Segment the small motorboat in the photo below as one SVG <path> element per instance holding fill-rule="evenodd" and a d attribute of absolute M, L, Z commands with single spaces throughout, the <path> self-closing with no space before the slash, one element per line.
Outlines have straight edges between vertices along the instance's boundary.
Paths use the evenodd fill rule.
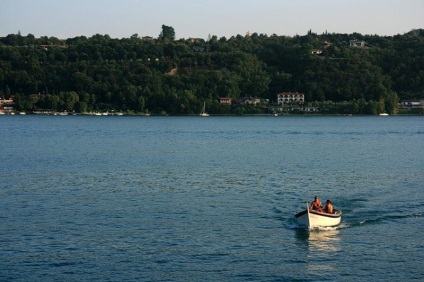
<path fill-rule="evenodd" d="M 341 222 L 342 211 L 336 210 L 332 213 L 321 212 L 314 210 L 309 209 L 308 203 L 306 203 L 306 210 L 304 210 L 295 214 L 295 217 L 299 226 L 311 229 L 319 227 L 331 227 L 339 225 Z"/>

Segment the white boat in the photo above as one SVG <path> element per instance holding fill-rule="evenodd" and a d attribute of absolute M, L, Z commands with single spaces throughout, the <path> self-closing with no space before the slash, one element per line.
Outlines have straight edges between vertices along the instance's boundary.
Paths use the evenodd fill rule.
<path fill-rule="evenodd" d="M 206 113 L 205 108 L 205 101 L 202 109 L 202 110 L 200 114 L 200 116 L 210 116 L 208 115 L 210 114 Z"/>
<path fill-rule="evenodd" d="M 339 225 L 341 221 L 342 211 L 336 210 L 332 213 L 320 212 L 316 210 L 310 210 L 307 202 L 306 204 L 307 208 L 304 210 L 296 214 L 295 217 L 299 226 L 311 229 L 319 227 L 331 227 Z"/>
<path fill-rule="evenodd" d="M 389 114 L 387 113 L 380 113 L 379 116 L 389 116 Z"/>

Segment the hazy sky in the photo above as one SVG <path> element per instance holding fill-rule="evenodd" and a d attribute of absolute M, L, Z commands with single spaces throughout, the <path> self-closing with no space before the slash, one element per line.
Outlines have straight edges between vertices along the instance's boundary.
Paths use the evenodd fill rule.
<path fill-rule="evenodd" d="M 0 0 L 0 36 L 16 34 L 20 31 L 22 35 L 32 34 L 37 37 L 44 36 L 53 36 L 63 39 L 83 35 L 89 37 L 95 34 L 107 34 L 114 38 L 129 37 L 136 33 L 140 36 L 148 36 L 157 37 L 160 33 L 162 24 L 173 27 L 177 38 L 199 37 L 206 39 L 209 34 L 227 38 L 240 34 L 245 36 L 246 32 L 271 35 L 305 35 L 310 28 L 313 32 L 320 34 L 326 31 L 330 33 L 350 33 L 357 32 L 363 34 L 391 35 L 402 34 L 415 28 L 424 28 L 424 0 L 254 0 Z"/>

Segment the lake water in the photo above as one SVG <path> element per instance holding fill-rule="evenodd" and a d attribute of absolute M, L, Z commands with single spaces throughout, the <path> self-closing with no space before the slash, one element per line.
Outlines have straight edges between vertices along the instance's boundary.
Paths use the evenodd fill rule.
<path fill-rule="evenodd" d="M 0 281 L 339 281 L 405 281 L 418 280 L 424 277 L 423 209 L 424 203 L 424 117 L 328 117 L 134 117 L 28 116 L 0 116 L 1 171 L 0 198 Z M 342 224 L 338 227 L 309 231 L 298 228 L 294 221 L 294 214 L 317 194 L 322 200 L 331 199 L 335 208 L 343 210 Z"/>

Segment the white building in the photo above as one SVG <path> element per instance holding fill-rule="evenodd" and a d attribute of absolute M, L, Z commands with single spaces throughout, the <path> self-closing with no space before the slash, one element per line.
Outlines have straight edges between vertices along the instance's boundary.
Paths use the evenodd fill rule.
<path fill-rule="evenodd" d="M 424 100 L 402 100 L 399 104 L 399 108 L 406 109 L 415 109 L 424 108 Z"/>
<path fill-rule="evenodd" d="M 304 95 L 303 93 L 293 92 L 285 92 L 281 93 L 278 93 L 277 96 L 277 102 L 278 104 L 297 103 L 304 103 Z"/>
<path fill-rule="evenodd" d="M 350 40 L 349 45 L 350 43 L 350 47 L 363 47 L 365 46 L 365 42 L 364 41 L 354 40 Z"/>

